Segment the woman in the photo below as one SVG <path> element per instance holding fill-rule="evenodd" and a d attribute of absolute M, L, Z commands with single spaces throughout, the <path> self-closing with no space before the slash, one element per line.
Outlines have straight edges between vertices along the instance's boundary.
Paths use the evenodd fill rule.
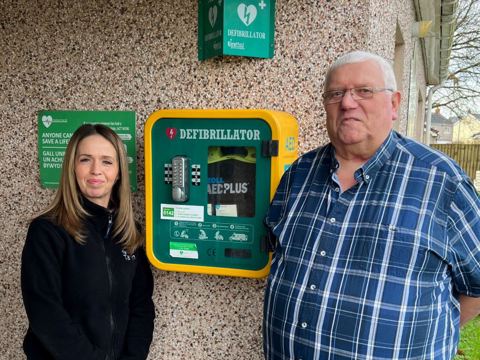
<path fill-rule="evenodd" d="M 23 347 L 28 359 L 109 359 L 146 359 L 152 338 L 154 314 L 154 306 L 151 298 L 153 289 L 152 273 L 142 248 L 142 238 L 135 224 L 133 213 L 126 154 L 122 140 L 107 126 L 86 124 L 82 126 L 73 134 L 66 150 L 59 187 L 52 204 L 31 222 L 22 256 L 21 284 L 24 303 L 29 321 L 29 325 Z"/>

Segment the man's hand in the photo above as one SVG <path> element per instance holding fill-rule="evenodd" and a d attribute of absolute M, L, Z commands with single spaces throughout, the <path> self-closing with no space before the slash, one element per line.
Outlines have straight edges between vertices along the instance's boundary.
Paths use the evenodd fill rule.
<path fill-rule="evenodd" d="M 460 326 L 462 326 L 470 320 L 480 314 L 480 298 L 475 298 L 463 295 L 460 295 L 459 299 L 460 305 Z"/>

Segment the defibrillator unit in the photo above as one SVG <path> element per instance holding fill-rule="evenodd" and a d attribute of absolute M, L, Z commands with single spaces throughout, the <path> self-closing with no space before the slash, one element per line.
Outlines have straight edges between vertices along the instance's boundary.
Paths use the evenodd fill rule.
<path fill-rule="evenodd" d="M 297 147 L 298 127 L 294 118 L 288 113 L 265 110 L 159 110 L 150 115 L 145 126 L 146 241 L 148 258 L 155 267 L 165 270 L 260 278 L 268 274 L 271 257 L 269 250 L 267 232 L 263 223 L 266 212 L 283 172 L 298 156 Z"/>

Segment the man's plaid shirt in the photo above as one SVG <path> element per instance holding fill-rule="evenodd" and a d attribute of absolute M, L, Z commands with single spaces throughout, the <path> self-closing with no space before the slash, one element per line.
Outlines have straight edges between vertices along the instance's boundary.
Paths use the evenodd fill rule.
<path fill-rule="evenodd" d="M 357 185 L 342 193 L 336 180 L 335 170 L 338 166 L 332 145 L 328 145 L 305 154 L 284 175 L 265 220 L 278 241 L 267 286 L 264 308 L 264 346 L 266 359 L 285 359 L 376 359 L 452 359 L 455 353 L 459 336 L 459 294 L 480 297 L 480 201 L 469 179 L 453 161 L 444 155 L 392 131 L 377 153 L 355 173 Z"/>

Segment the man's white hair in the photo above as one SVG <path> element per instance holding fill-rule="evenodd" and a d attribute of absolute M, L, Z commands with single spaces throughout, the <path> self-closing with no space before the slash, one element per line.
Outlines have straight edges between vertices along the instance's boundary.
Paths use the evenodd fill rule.
<path fill-rule="evenodd" d="M 395 76 L 392 66 L 387 60 L 380 56 L 373 53 L 368 52 L 364 51 L 354 51 L 345 54 L 336 59 L 336 60 L 330 67 L 327 72 L 325 80 L 324 89 L 326 90 L 330 80 L 331 74 L 334 70 L 341 66 L 348 64 L 369 61 L 374 61 L 380 68 L 382 72 L 384 79 L 384 87 L 391 90 L 396 91 L 397 87 Z"/>

